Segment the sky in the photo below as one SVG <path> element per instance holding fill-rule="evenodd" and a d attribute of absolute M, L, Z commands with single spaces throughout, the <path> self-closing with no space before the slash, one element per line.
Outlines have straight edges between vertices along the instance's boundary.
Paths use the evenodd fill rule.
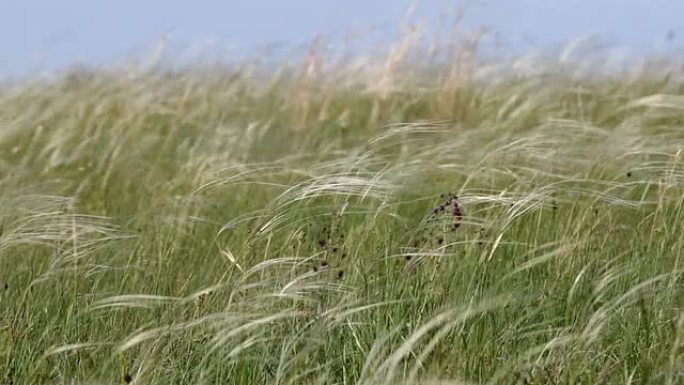
<path fill-rule="evenodd" d="M 466 1 L 426 0 L 422 1 L 386 0 L 279 0 L 224 1 L 216 0 L 117 0 L 0 0 L 0 76 L 60 70 L 74 64 L 97 66 L 151 54 L 163 38 L 170 55 L 179 58 L 215 57 L 239 57 L 265 51 L 295 52 L 319 34 L 332 40 L 353 33 L 361 40 L 371 37 L 376 45 L 391 41 L 401 27 L 407 25 L 406 11 L 413 5 L 415 9 L 408 23 L 419 23 L 428 31 L 443 29 L 459 8 L 465 10 L 464 25 L 469 28 L 487 27 L 490 49 L 508 52 L 553 48 L 587 34 L 595 35 L 607 44 L 641 54 L 669 52 L 676 55 L 684 46 L 684 0 L 476 0 Z"/>

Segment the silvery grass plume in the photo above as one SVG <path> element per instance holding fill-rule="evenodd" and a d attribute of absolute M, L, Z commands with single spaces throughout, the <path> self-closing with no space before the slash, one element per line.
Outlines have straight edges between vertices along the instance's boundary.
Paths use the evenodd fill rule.
<path fill-rule="evenodd" d="M 130 238 L 119 231 L 107 217 L 81 214 L 75 213 L 76 200 L 68 197 L 36 195 L 8 196 L 2 208 L 3 231 L 0 237 L 0 253 L 20 247 L 36 246 L 43 247 L 51 251 L 49 269 L 40 277 L 36 278 L 35 283 L 62 273 L 81 273 L 87 276 L 110 267 L 91 258 L 100 248 L 107 247 L 112 242 Z"/>

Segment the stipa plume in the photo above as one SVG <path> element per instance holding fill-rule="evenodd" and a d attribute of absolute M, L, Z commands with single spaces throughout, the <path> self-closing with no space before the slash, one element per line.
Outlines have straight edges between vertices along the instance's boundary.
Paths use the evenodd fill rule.
<path fill-rule="evenodd" d="M 8 207 L 3 209 L 4 216 L 3 221 L 4 230 L 0 238 L 0 251 L 21 246 L 41 246 L 51 250 L 52 254 L 48 270 L 36 280 L 41 280 L 62 272 L 79 272 L 89 274 L 109 267 L 89 258 L 98 250 L 109 245 L 113 242 L 129 238 L 112 225 L 109 218 L 75 213 L 75 199 L 65 197 L 32 195 L 9 198 Z"/>
<path fill-rule="evenodd" d="M 376 367 L 365 366 L 365 378 L 360 379 L 359 384 L 391 384 L 400 381 L 402 368 L 409 357 L 416 357 L 407 378 L 408 384 L 416 381 L 421 368 L 438 344 L 449 334 L 459 332 L 458 328 L 471 318 L 503 306 L 512 299 L 509 298 L 495 298 L 445 311 L 433 317 L 412 332 L 399 347 L 382 360 L 369 355 L 368 360 L 375 361 Z"/>

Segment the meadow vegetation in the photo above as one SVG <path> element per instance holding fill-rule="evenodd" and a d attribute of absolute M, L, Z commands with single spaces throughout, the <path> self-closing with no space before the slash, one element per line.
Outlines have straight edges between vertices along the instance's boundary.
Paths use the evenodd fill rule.
<path fill-rule="evenodd" d="M 684 78 L 679 67 L 654 60 L 620 69 L 603 69 L 601 59 L 573 59 L 572 51 L 547 60 L 478 61 L 475 37 L 433 49 L 409 38 L 376 57 L 336 59 L 314 44 L 304 60 L 274 67 L 254 62 L 231 66 L 191 66 L 175 70 L 159 66 L 73 70 L 52 79 L 29 78 L 4 84 L 0 90 L 0 377 L 4 384 L 661 384 L 684 384 Z"/>

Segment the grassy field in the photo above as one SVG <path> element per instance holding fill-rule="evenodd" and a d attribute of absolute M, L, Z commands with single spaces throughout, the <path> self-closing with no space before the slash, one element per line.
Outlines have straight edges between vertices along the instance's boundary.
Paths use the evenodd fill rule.
<path fill-rule="evenodd" d="M 0 382 L 17 384 L 684 384 L 684 79 L 675 67 L 654 63 L 619 71 L 604 71 L 596 64 L 560 60 L 538 63 L 477 64 L 472 47 L 465 43 L 443 60 L 420 61 L 401 43 L 383 57 L 336 62 L 314 48 L 303 63 L 270 67 L 256 63 L 230 67 L 190 67 L 175 71 L 158 68 L 75 70 L 51 80 L 32 78 L 1 86 L 0 100 Z"/>

